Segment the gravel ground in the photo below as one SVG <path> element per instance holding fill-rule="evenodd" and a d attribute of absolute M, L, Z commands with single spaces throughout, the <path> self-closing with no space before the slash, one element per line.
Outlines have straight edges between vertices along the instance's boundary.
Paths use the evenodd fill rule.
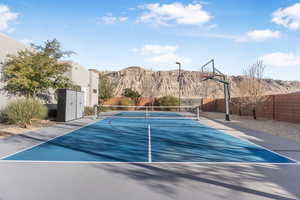
<path fill-rule="evenodd" d="M 231 122 L 236 124 L 243 128 L 245 128 L 264 132 L 277 136 L 279 136 L 291 139 L 291 140 L 295 140 L 300 141 L 300 124 L 279 121 L 262 119 L 254 120 L 250 117 L 249 116 L 245 116 L 231 115 Z M 210 119 L 217 120 L 223 120 L 224 118 L 224 113 L 208 112 L 202 112 L 201 115 Z"/>
<path fill-rule="evenodd" d="M 37 130 L 41 128 L 52 126 L 56 124 L 55 122 L 46 120 L 43 120 L 38 123 L 35 123 L 32 127 L 26 128 L 21 128 L 15 125 L 13 125 L 5 123 L 0 123 L 0 139 L 3 138 L 14 135 L 19 134 L 25 133 L 25 132 Z"/>

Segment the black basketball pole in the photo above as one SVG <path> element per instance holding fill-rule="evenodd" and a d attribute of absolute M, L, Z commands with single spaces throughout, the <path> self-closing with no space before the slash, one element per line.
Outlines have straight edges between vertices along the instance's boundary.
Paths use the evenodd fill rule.
<path fill-rule="evenodd" d="M 225 84 L 224 82 L 224 97 L 225 103 L 224 101 L 225 105 L 225 119 L 226 121 L 230 121 L 230 117 L 228 116 L 230 116 L 229 107 L 229 99 L 230 101 L 229 92 L 229 84 Z"/>
<path fill-rule="evenodd" d="M 178 78 L 179 86 L 179 95 L 178 93 L 179 99 L 179 111 L 180 113 L 181 99 L 181 63 L 180 62 L 176 62 L 177 65 L 178 63 L 179 69 L 178 73 L 179 72 Z"/>

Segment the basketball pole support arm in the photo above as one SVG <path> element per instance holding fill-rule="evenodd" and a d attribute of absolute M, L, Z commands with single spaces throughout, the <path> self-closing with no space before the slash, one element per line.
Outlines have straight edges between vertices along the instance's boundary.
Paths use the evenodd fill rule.
<path fill-rule="evenodd" d="M 213 77 L 209 77 L 206 79 L 210 79 L 224 84 L 224 92 L 225 108 L 225 119 L 226 121 L 230 121 L 229 103 L 230 99 L 230 95 L 229 82 L 225 80 L 225 75 L 223 78 L 224 80 L 221 80 Z"/>

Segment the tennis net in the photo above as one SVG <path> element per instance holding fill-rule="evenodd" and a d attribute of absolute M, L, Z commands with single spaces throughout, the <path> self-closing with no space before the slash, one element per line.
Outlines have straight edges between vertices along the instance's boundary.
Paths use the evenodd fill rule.
<path fill-rule="evenodd" d="M 106 117 L 125 118 L 150 118 L 177 119 L 199 119 L 199 107 L 191 106 L 130 106 L 110 105 L 101 105 L 98 113 L 98 117 L 102 118 Z"/>

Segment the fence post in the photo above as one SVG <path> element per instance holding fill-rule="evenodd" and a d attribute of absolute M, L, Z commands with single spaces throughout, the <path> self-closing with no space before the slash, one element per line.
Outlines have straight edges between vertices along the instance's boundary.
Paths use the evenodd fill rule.
<path fill-rule="evenodd" d="M 275 95 L 272 95 L 273 106 L 272 110 L 273 114 L 272 112 L 273 116 L 272 114 L 273 120 L 275 120 L 275 107 L 276 109 L 275 104 Z"/>

